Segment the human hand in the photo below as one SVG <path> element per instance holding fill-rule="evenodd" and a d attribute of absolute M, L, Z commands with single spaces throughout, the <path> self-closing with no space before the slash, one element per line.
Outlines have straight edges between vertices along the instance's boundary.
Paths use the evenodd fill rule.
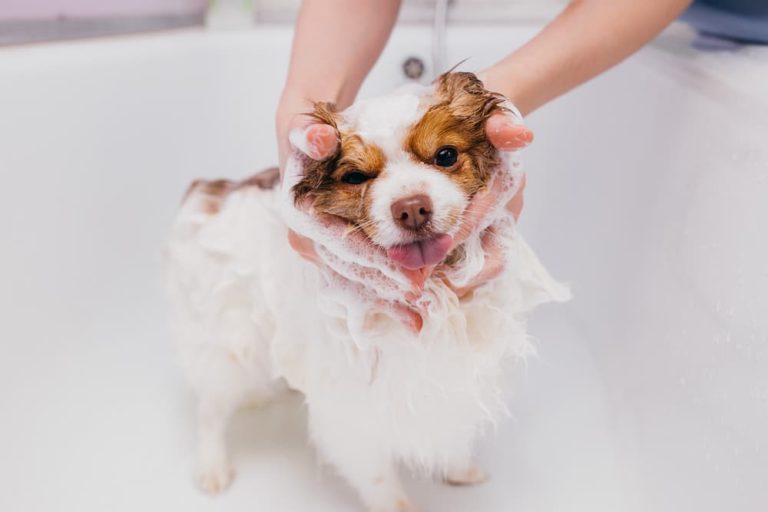
<path fill-rule="evenodd" d="M 498 205 L 508 187 L 516 187 L 515 195 L 507 202 L 506 208 L 517 222 L 523 207 L 523 200 L 526 181 L 525 175 L 521 175 L 518 183 L 513 183 L 514 178 L 508 173 L 501 173 L 493 176 L 487 188 L 475 195 L 464 214 L 464 219 L 458 235 L 454 238 L 456 246 L 462 243 L 474 232 Z M 489 118 L 485 125 L 486 134 L 490 142 L 500 151 L 517 151 L 528 146 L 533 141 L 533 134 L 531 130 L 518 122 L 515 116 L 508 113 L 498 113 Z M 458 284 L 453 283 L 447 278 L 443 279 L 456 293 L 458 297 L 463 297 L 478 287 L 499 275 L 503 269 L 504 262 L 503 247 L 499 242 L 493 227 L 487 227 L 481 236 L 481 243 L 485 256 L 484 267 L 468 283 Z"/>

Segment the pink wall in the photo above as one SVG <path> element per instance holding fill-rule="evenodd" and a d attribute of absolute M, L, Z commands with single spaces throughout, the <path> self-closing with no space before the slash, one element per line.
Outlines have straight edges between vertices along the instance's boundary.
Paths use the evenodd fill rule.
<path fill-rule="evenodd" d="M 207 4 L 208 0 L 0 0 L 0 21 L 17 20 L 51 19 L 61 16 L 76 18 L 126 16 L 139 16 L 155 14 L 187 14 L 201 12 Z"/>

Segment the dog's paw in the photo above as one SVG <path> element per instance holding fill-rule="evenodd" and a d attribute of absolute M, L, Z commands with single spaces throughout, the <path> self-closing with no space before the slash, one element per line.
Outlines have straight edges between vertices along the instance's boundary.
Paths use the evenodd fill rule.
<path fill-rule="evenodd" d="M 234 477 L 234 470 L 225 462 L 221 463 L 204 465 L 198 470 L 197 477 L 197 484 L 200 489 L 205 492 L 212 495 L 218 494 L 224 491 L 231 483 Z"/>
<path fill-rule="evenodd" d="M 474 466 L 470 466 L 470 467 L 460 471 L 452 471 L 447 474 L 444 479 L 446 484 L 454 486 L 469 486 L 478 485 L 488 480 L 488 475 L 480 469 Z"/>

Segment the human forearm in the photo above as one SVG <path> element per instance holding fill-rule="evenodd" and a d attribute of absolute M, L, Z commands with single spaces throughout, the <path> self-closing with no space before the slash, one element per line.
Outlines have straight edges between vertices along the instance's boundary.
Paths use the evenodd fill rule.
<path fill-rule="evenodd" d="M 299 115 L 312 111 L 312 101 L 325 101 L 334 103 L 341 109 L 352 103 L 363 81 L 384 48 L 397 16 L 401 0 L 304 0 L 296 25 L 288 76 L 277 110 L 276 121 L 280 166 L 282 170 L 288 150 L 288 132 L 292 129 L 307 123 L 309 119 Z"/>
<path fill-rule="evenodd" d="M 672 22 L 690 4 L 692 0 L 574 0 L 560 15 L 542 30 L 535 38 L 507 57 L 484 72 L 483 78 L 486 86 L 509 97 L 524 114 L 528 113 L 615 65 L 639 49 Z"/>
<path fill-rule="evenodd" d="M 365 77 L 379 56 L 396 21 L 400 0 L 305 0 L 297 20 L 289 71 L 281 102 L 314 101 L 331 101 L 343 108 L 352 103 Z"/>

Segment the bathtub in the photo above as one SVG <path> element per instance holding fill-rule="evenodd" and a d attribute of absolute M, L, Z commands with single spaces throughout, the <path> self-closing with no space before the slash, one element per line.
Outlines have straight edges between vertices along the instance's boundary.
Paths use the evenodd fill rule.
<path fill-rule="evenodd" d="M 626 63 L 529 117 L 538 139 L 525 155 L 530 181 L 520 227 L 555 276 L 572 284 L 575 299 L 567 305 L 541 307 L 530 323 L 539 353 L 517 374 L 510 402 L 512 418 L 480 443 L 478 460 L 493 477 L 485 486 L 457 490 L 412 478 L 407 484 L 422 509 L 444 512 L 478 511 L 768 511 L 768 81 L 768 49 L 726 46 L 703 51 L 690 31 L 677 25 Z M 340 512 L 359 510 L 355 497 L 331 471 L 320 470 L 306 441 L 303 412 L 298 399 L 239 415 L 230 434 L 239 477 L 227 494 L 212 500 L 191 485 L 192 405 L 170 351 L 160 279 L 160 256 L 168 226 L 188 181 L 197 177 L 240 177 L 275 163 L 273 113 L 289 55 L 290 29 L 266 25 L 249 32 L 212 33 L 199 30 L 144 36 L 0 49 L 0 209 L 3 221 L 0 286 L 0 509 L 26 511 L 232 510 Z M 466 69 L 482 67 L 529 38 L 540 27 L 534 22 L 502 26 L 454 25 L 447 30 L 447 63 L 470 57 Z M 410 55 L 429 61 L 430 30 L 414 24 L 399 28 L 361 94 L 385 92 L 403 82 L 400 65 Z"/>

